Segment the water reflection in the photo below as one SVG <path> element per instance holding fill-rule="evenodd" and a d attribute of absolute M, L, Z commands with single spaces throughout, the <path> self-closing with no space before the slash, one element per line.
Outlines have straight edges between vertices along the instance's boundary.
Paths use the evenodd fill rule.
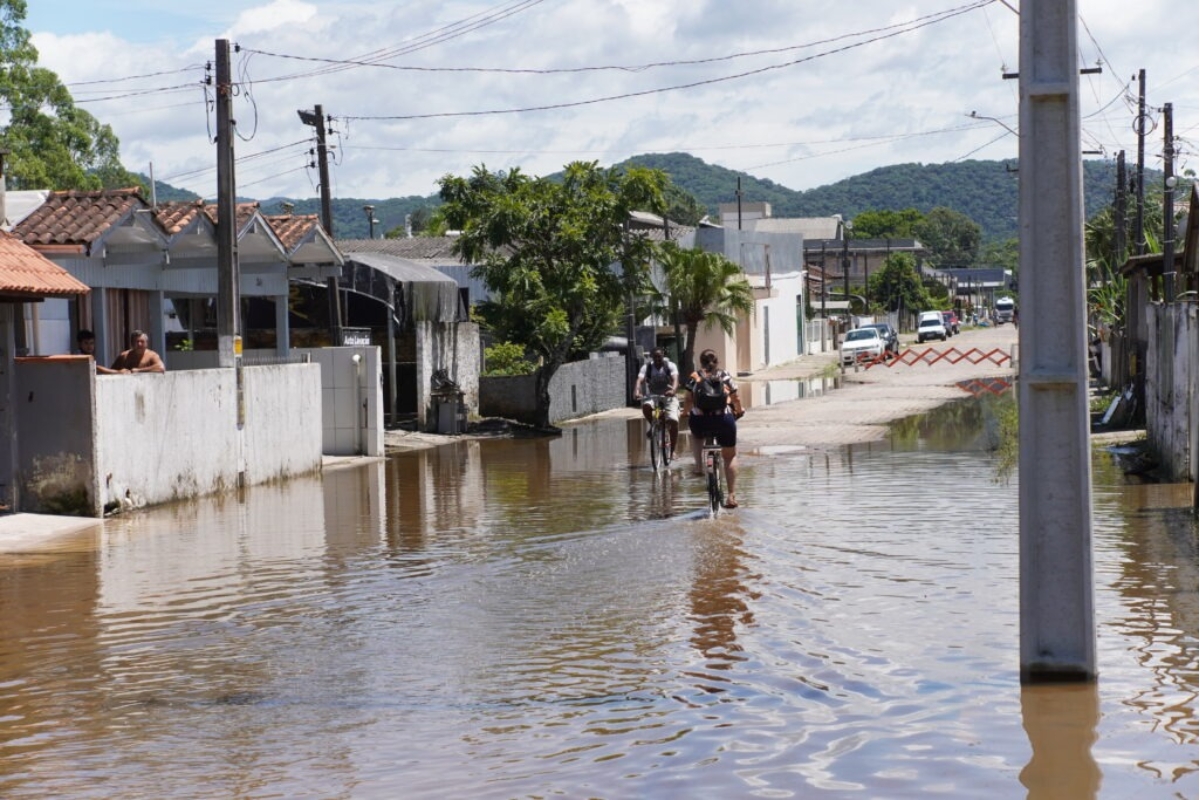
<path fill-rule="evenodd" d="M 841 379 L 837 377 L 814 377 L 805 379 L 764 381 L 744 380 L 739 382 L 739 392 L 745 409 L 800 399 L 821 396 L 841 386 Z"/>
<path fill-rule="evenodd" d="M 559 439 L 469 441 L 220 498 L 137 513 L 47 552 L 0 555 L 0 792 L 5 798 L 154 796 L 289 797 L 824 797 L 851 791 L 868 797 L 1053 798 L 1196 797 L 1196 523 L 1177 487 L 1134 485 L 1098 451 L 1094 464 L 1099 684 L 1088 686 L 1019 686 L 1016 485 L 996 482 L 985 433 L 1002 397 L 955 404 L 895 427 L 892 440 L 826 451 L 763 447 L 743 458 L 744 509 L 709 520 L 689 516 L 704 503 L 703 486 L 681 465 L 661 475 L 649 470 L 641 420 L 607 419 L 570 426 Z"/>
<path fill-rule="evenodd" d="M 1021 773 L 1021 781 L 1028 791 L 1027 800 L 1086 800 L 1097 797 L 1101 781 L 1101 772 L 1092 753 L 1092 748 L 1097 739 L 1097 726 L 1100 715 L 1099 692 L 1094 685 L 1024 686 L 1021 691 L 1021 717 L 1033 751 L 1030 760 Z"/>
<path fill-rule="evenodd" d="M 721 528 L 713 524 L 703 537 L 703 544 L 694 551 L 695 575 L 689 596 L 691 605 L 691 620 L 694 626 L 692 643 L 705 658 L 707 669 L 723 671 L 732 669 L 737 662 L 745 660 L 740 654 L 743 648 L 737 641 L 737 627 L 753 625 L 755 620 L 748 601 L 758 598 L 747 589 L 747 582 L 753 582 L 762 576 L 746 574 L 743 564 L 746 554 L 742 549 L 742 531 L 734 526 Z"/>

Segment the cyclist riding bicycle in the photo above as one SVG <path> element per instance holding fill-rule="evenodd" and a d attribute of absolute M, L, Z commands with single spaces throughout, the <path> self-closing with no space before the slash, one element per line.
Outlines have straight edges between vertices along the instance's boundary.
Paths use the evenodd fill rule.
<path fill-rule="evenodd" d="M 685 403 L 691 437 L 696 475 L 703 475 L 701 452 L 703 442 L 710 436 L 715 438 L 721 449 L 728 492 L 724 504 L 726 508 L 738 508 L 736 496 L 737 462 L 737 420 L 744 414 L 736 383 L 728 372 L 719 368 L 717 354 L 709 348 L 700 354 L 700 369 L 692 373 L 683 388 L 688 391 Z"/>
<path fill-rule="evenodd" d="M 648 423 L 653 419 L 653 396 L 658 395 L 666 398 L 664 410 L 667 420 L 671 458 L 674 459 L 679 427 L 680 406 L 677 396 L 679 374 L 676 365 L 666 358 L 662 348 L 655 348 L 651 354 L 651 360 L 643 365 L 638 374 L 634 389 L 634 399 L 642 401 L 642 412 Z"/>

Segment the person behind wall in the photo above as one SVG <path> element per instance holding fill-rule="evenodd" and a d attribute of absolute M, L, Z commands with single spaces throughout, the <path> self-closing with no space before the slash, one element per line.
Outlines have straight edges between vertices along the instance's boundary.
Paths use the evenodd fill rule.
<path fill-rule="evenodd" d="M 744 413 L 736 384 L 730 374 L 719 367 L 716 353 L 710 349 L 702 352 L 700 356 L 700 369 L 690 375 L 684 387 L 688 392 L 685 401 L 685 406 L 691 438 L 694 461 L 694 474 L 703 475 L 702 454 L 702 443 L 710 436 L 714 437 L 721 449 L 728 492 L 724 504 L 727 509 L 739 507 L 736 495 L 737 473 L 737 421 Z M 710 410 L 701 409 L 702 382 L 719 384 L 722 390 L 723 401 L 719 403 L 717 408 Z"/>
<path fill-rule="evenodd" d="M 94 334 L 91 330 L 85 329 L 81 329 L 77 334 L 77 353 L 83 355 L 90 356 L 94 361 L 96 344 Z M 115 374 L 118 372 L 97 363 L 96 368 L 97 374 Z"/>
<path fill-rule="evenodd" d="M 123 351 L 113 363 L 110 369 L 112 373 L 128 374 L 143 373 L 165 373 L 165 366 L 160 356 L 148 347 L 149 341 L 148 336 L 144 331 L 134 330 L 130 337 L 130 349 Z"/>
<path fill-rule="evenodd" d="M 653 410 L 652 395 L 660 395 L 666 398 L 665 407 L 669 437 L 669 443 L 672 460 L 676 449 L 679 426 L 680 407 L 677 395 L 679 376 L 677 367 L 666 357 L 662 348 L 655 348 L 651 354 L 651 360 L 642 366 L 638 374 L 634 389 L 634 399 L 642 401 L 642 412 L 648 423 L 652 420 Z"/>

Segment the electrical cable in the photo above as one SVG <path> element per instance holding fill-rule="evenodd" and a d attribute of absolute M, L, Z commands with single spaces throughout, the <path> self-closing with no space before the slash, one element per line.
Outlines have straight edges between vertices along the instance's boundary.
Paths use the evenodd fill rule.
<path fill-rule="evenodd" d="M 570 101 L 520 108 L 399 115 L 347 115 L 341 119 L 356 120 L 391 121 L 490 116 L 565 109 L 695 88 L 758 75 L 794 66 L 828 56 L 849 51 L 935 24 L 980 8 L 996 0 L 979 0 L 974 3 L 946 12 L 934 19 L 910 23 L 908 27 L 794 60 L 734 74 L 666 87 L 662 87 L 584 100 Z"/>

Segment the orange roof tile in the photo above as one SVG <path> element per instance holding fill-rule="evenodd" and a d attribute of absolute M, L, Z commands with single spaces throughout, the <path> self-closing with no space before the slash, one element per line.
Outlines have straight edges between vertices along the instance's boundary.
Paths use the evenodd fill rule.
<path fill-rule="evenodd" d="M 278 237 L 289 252 L 293 251 L 301 242 L 303 238 L 312 231 L 314 227 L 320 227 L 321 223 L 318 215 L 271 215 L 265 217 Z"/>
<path fill-rule="evenodd" d="M 139 188 L 130 188 L 92 191 L 57 191 L 50 194 L 45 203 L 14 227 L 13 233 L 25 243 L 31 245 L 92 244 L 114 225 L 134 211 L 146 207 Z"/>
<path fill-rule="evenodd" d="M 249 222 L 254 213 L 259 209 L 259 202 L 237 203 L 235 207 L 236 212 L 237 230 L 241 231 Z M 204 210 L 214 224 L 218 223 L 218 204 L 206 204 Z"/>
<path fill-rule="evenodd" d="M 0 295 L 34 298 L 39 297 L 84 294 L 90 291 L 88 286 L 77 280 L 65 269 L 53 263 L 12 234 L 0 230 Z"/>
<path fill-rule="evenodd" d="M 174 236 L 190 225 L 197 216 L 205 211 L 205 202 L 201 200 L 164 203 L 160 204 L 152 211 L 153 218 L 160 228 L 169 236 Z"/>

